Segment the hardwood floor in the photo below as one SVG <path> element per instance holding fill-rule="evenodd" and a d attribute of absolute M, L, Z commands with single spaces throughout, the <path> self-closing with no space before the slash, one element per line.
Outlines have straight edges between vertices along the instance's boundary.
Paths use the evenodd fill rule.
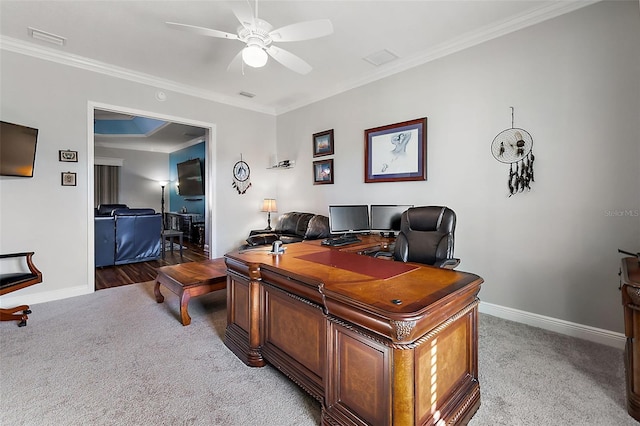
<path fill-rule="evenodd" d="M 208 255 L 203 252 L 202 248 L 191 244 L 185 241 L 184 244 L 183 257 L 181 260 L 179 250 L 169 251 L 165 252 L 165 259 L 160 259 L 152 261 L 96 268 L 95 273 L 95 289 L 97 290 L 153 280 L 156 278 L 158 268 L 163 266 L 189 262 L 205 260 L 208 259 Z"/>

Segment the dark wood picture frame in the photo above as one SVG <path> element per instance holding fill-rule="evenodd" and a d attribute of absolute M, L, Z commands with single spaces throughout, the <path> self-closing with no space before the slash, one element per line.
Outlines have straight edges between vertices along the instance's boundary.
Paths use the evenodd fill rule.
<path fill-rule="evenodd" d="M 427 180 L 427 117 L 393 124 L 365 130 L 364 134 L 365 144 L 365 183 L 382 182 L 413 181 Z"/>
<path fill-rule="evenodd" d="M 78 162 L 78 155 L 77 151 L 65 150 L 59 150 L 59 161 L 62 162 Z"/>
<path fill-rule="evenodd" d="M 334 184 L 334 163 L 333 159 L 327 159 L 325 160 L 319 160 L 313 162 L 313 179 L 314 185 L 327 184 Z"/>
<path fill-rule="evenodd" d="M 313 157 L 318 157 L 330 155 L 334 155 L 334 129 L 329 130 L 313 134 Z"/>
<path fill-rule="evenodd" d="M 75 172 L 62 172 L 61 175 L 61 185 L 64 186 L 76 186 L 77 184 L 77 176 Z"/>

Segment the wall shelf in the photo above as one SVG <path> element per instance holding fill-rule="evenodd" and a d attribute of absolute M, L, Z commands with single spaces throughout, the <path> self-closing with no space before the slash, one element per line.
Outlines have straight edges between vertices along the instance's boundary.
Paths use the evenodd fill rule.
<path fill-rule="evenodd" d="M 294 167 L 295 165 L 295 160 L 284 160 L 275 165 L 269 167 L 266 169 L 289 169 Z"/>

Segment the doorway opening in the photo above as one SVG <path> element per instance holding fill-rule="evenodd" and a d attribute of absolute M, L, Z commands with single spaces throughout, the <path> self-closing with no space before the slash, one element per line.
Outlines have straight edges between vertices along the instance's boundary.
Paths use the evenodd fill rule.
<path fill-rule="evenodd" d="M 217 255 L 214 229 L 216 204 L 214 187 L 215 167 L 215 124 L 118 106 L 95 103 L 89 103 L 88 114 L 88 147 L 87 151 L 89 203 L 88 265 L 95 266 L 88 273 L 88 285 L 91 291 L 106 287 L 146 281 L 155 278 L 155 270 L 161 266 L 211 258 Z M 183 256 L 173 242 L 165 251 L 165 257 L 157 260 L 122 265 L 119 271 L 108 271 L 106 267 L 96 268 L 95 189 L 95 165 L 102 164 L 121 164 L 120 171 L 118 203 L 129 204 L 135 208 L 151 208 L 164 214 L 163 223 L 170 226 L 165 219 L 171 217 L 170 213 L 180 212 L 197 219 L 193 221 L 195 225 L 183 243 Z M 194 149 L 203 159 L 204 194 L 199 197 L 180 197 L 178 192 L 176 164 L 186 155 L 193 155 Z"/>

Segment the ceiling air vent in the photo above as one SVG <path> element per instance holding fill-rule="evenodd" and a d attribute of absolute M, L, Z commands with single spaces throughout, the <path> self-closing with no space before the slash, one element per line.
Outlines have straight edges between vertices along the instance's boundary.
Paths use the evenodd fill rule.
<path fill-rule="evenodd" d="M 385 49 L 380 51 L 372 54 L 362 59 L 368 62 L 375 66 L 380 66 L 399 58 L 398 56 L 391 52 Z"/>
<path fill-rule="evenodd" d="M 28 33 L 31 38 L 60 46 L 64 46 L 66 43 L 66 38 L 30 27 L 28 27 Z"/>
<path fill-rule="evenodd" d="M 239 92 L 239 95 L 249 98 L 252 98 L 256 96 L 255 94 L 248 92 L 243 91 Z"/>

